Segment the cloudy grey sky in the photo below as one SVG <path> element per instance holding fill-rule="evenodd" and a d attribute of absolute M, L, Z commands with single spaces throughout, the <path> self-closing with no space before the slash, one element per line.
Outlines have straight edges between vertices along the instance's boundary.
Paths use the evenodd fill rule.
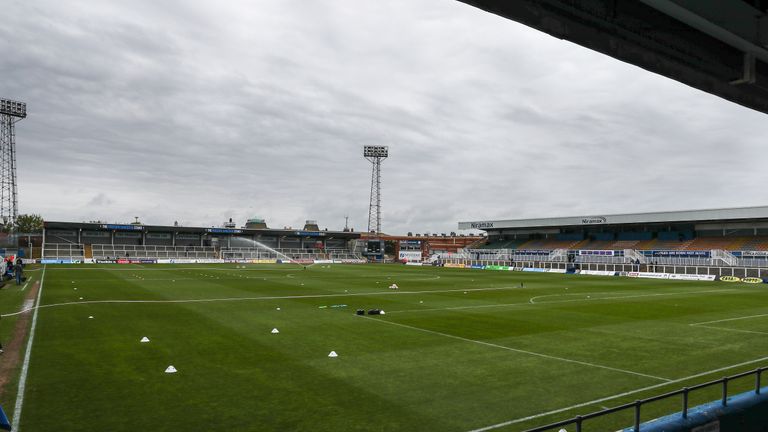
<path fill-rule="evenodd" d="M 391 157 L 383 165 L 383 228 L 389 233 L 453 231 L 458 220 L 535 217 L 757 205 L 766 205 L 763 162 L 768 157 L 766 116 L 453 0 L 258 0 L 200 1 L 6 0 L 0 36 L 0 96 L 27 101 L 29 117 L 17 125 L 20 212 L 38 212 L 49 220 L 101 220 L 125 222 L 136 216 L 152 224 L 218 225 L 231 216 L 241 225 L 248 216 L 263 216 L 271 227 L 300 226 L 305 219 L 317 219 L 322 227 L 340 229 L 347 214 L 353 227 L 366 229 L 371 166 L 362 158 L 362 145 L 389 145 Z"/>

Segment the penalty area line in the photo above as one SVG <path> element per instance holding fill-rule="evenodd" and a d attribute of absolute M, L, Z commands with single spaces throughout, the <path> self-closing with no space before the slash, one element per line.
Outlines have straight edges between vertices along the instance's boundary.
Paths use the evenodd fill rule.
<path fill-rule="evenodd" d="M 703 322 L 693 323 L 689 324 L 692 326 L 699 326 L 707 324 L 711 324 L 723 322 L 727 322 L 741 320 L 756 318 L 764 317 L 768 316 L 768 314 L 759 314 L 757 315 L 743 316 L 739 317 L 729 318 L 717 320 Z"/>
<path fill-rule="evenodd" d="M 530 301 L 537 298 L 560 295 L 560 294 L 532 297 L 528 302 L 508 303 L 501 303 L 481 305 L 460 306 L 440 308 L 431 308 L 415 309 L 395 310 L 387 312 L 389 314 L 421 312 L 460 310 L 490 308 L 521 307 L 538 306 L 545 305 L 566 303 L 589 302 L 611 300 L 631 299 L 649 297 L 674 296 L 709 293 L 734 292 L 733 290 L 707 290 L 705 291 L 691 291 L 668 293 L 631 295 L 604 297 L 574 299 L 568 300 L 558 300 L 539 302 L 534 302 Z M 580 293 L 578 294 L 562 294 L 565 295 L 594 295 L 599 293 Z"/>
<path fill-rule="evenodd" d="M 724 327 L 720 327 L 703 325 L 692 325 L 690 326 L 697 327 L 725 331 L 735 332 L 742 333 L 755 334 L 764 335 L 768 335 L 768 332 L 766 332 L 751 330 L 736 329 Z"/>
<path fill-rule="evenodd" d="M 598 404 L 619 398 L 639 393 L 664 387 L 673 384 L 684 382 L 688 380 L 704 377 L 708 375 L 759 362 L 768 361 L 768 356 L 732 365 L 708 371 L 685 377 L 672 380 L 668 382 L 653 385 L 601 398 L 546 412 L 503 422 L 488 426 L 470 430 L 469 432 L 484 432 L 539 418 L 561 413 L 576 409 Z"/>

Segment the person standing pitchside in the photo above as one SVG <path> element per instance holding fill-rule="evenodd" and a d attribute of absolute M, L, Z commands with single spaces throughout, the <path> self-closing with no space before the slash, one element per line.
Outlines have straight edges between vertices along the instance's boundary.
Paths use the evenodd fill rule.
<path fill-rule="evenodd" d="M 14 274 L 16 281 L 16 285 L 20 285 L 22 281 L 23 265 L 23 264 L 21 259 L 17 259 L 15 264 L 14 267 Z"/>

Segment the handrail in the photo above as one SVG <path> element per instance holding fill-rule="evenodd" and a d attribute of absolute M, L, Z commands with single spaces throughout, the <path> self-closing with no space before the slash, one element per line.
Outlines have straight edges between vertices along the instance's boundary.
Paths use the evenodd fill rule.
<path fill-rule="evenodd" d="M 760 257 L 744 257 L 738 258 L 729 253 L 710 251 L 710 256 L 706 257 L 686 256 L 671 256 L 649 257 L 642 254 L 638 250 L 624 249 L 611 256 L 581 255 L 574 254 L 574 262 L 579 263 L 614 264 L 625 264 L 628 257 L 632 259 L 639 259 L 643 265 L 654 266 L 691 266 L 714 267 L 733 267 L 768 268 L 768 256 Z M 466 255 L 454 254 L 443 257 L 447 259 L 465 259 L 479 261 L 551 262 L 561 262 L 551 258 L 555 251 L 545 250 L 536 251 L 530 250 L 498 249 L 473 249 L 466 251 Z"/>
<path fill-rule="evenodd" d="M 633 432 L 641 432 L 641 424 L 640 420 L 641 408 L 645 404 L 662 400 L 677 396 L 682 394 L 682 418 L 687 418 L 688 414 L 688 401 L 690 392 L 717 385 L 722 385 L 722 393 L 721 404 L 723 407 L 727 406 L 728 400 L 728 382 L 735 379 L 746 377 L 751 375 L 755 375 L 755 394 L 759 396 L 761 389 L 761 375 L 768 367 L 763 367 L 753 370 L 744 372 L 688 387 L 640 400 L 623 404 L 618 406 L 556 422 L 530 429 L 525 430 L 524 432 L 544 432 L 556 428 L 575 424 L 576 428 L 576 432 L 582 432 L 583 421 L 600 417 L 629 409 L 634 409 L 634 419 Z"/>

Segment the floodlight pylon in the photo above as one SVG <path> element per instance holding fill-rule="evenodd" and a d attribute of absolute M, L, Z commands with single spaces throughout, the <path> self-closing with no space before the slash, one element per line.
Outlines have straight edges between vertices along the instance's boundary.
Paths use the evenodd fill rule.
<path fill-rule="evenodd" d="M 388 146 L 364 146 L 364 155 L 365 159 L 372 163 L 371 191 L 369 205 L 368 232 L 373 232 L 377 235 L 381 233 L 381 164 L 388 156 Z"/>
<path fill-rule="evenodd" d="M 0 218 L 5 225 L 14 228 L 18 213 L 18 207 L 16 161 L 15 123 L 26 117 L 26 103 L 5 99 L 0 99 Z"/>

